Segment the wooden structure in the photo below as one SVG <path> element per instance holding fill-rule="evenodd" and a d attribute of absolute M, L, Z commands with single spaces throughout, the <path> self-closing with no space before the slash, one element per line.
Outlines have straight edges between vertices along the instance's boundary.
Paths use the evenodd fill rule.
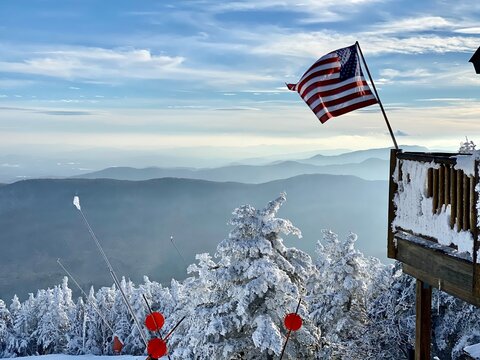
<path fill-rule="evenodd" d="M 416 314 L 416 334 L 415 359 L 430 359 L 431 326 L 430 322 L 431 294 L 432 286 L 479 307 L 480 305 L 480 267 L 476 260 L 479 247 L 478 209 L 477 211 L 478 193 L 474 187 L 479 183 L 478 159 L 474 163 L 474 175 L 469 175 L 455 168 L 457 160 L 455 154 L 439 153 L 420 153 L 391 150 L 390 167 L 388 230 L 388 257 L 403 262 L 403 271 L 417 279 Z M 427 233 L 419 234 L 411 229 L 395 226 L 395 219 L 397 212 L 395 198 L 401 190 L 399 186 L 406 175 L 402 173 L 402 164 L 406 161 L 420 162 L 428 168 L 422 195 L 431 200 L 433 215 L 448 212 L 450 216 L 444 216 L 452 232 L 470 232 L 472 241 L 472 249 L 467 256 L 459 254 L 454 244 L 444 245 L 445 241 Z"/>

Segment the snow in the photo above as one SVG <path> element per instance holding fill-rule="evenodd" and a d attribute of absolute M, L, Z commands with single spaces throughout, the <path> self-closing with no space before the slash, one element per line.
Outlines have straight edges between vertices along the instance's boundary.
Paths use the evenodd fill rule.
<path fill-rule="evenodd" d="M 49 355 L 33 356 L 21 357 L 17 357 L 14 359 L 38 360 L 107 360 L 105 359 L 113 360 L 111 359 L 118 360 L 144 360 L 147 356 L 133 356 L 129 355 L 109 356 L 84 355 L 77 355 L 55 354 L 51 354 Z M 3 359 L 8 359 L 6 358 L 0 358 Z"/>
<path fill-rule="evenodd" d="M 475 172 L 474 166 L 475 162 L 475 160 L 480 160 L 480 150 L 477 150 L 470 154 L 464 154 L 455 156 L 456 160 L 456 164 L 453 169 L 459 170 L 463 170 L 464 173 L 468 176 L 474 176 Z"/>
<path fill-rule="evenodd" d="M 464 350 L 465 352 L 475 359 L 480 359 L 480 343 L 478 344 L 477 344 L 465 347 Z"/>
<path fill-rule="evenodd" d="M 73 200 L 73 204 L 80 212 L 81 210 L 80 201 L 78 196 L 75 196 Z"/>
<path fill-rule="evenodd" d="M 439 168 L 438 164 L 405 160 L 401 162 L 402 179 L 397 182 L 398 186 L 398 190 L 395 195 L 394 200 L 396 207 L 396 216 L 391 226 L 413 231 L 416 234 L 432 237 L 438 240 L 440 244 L 447 246 L 453 244 L 457 246 L 459 253 L 468 253 L 471 257 L 473 246 L 473 238 L 471 232 L 467 231 L 457 231 L 456 224 L 454 229 L 450 228 L 450 221 L 451 209 L 450 205 L 442 207 L 439 213 L 433 213 L 433 198 L 427 198 L 425 193 L 428 169 L 431 168 Z"/>

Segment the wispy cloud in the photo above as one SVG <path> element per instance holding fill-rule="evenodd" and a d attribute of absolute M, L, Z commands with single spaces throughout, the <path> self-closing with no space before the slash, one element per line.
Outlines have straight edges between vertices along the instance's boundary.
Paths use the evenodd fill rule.
<path fill-rule="evenodd" d="M 219 85 L 232 84 L 244 84 L 252 82 L 273 81 L 273 77 L 266 74 L 259 74 L 252 71 L 245 72 L 202 67 L 187 64 L 186 58 L 179 56 L 156 55 L 145 49 L 116 49 L 72 47 L 62 50 L 35 52 L 25 54 L 26 59 L 22 61 L 1 61 L 0 66 L 4 72 L 45 76 L 69 80 L 92 81 L 103 83 L 120 82 L 130 79 L 150 80 L 155 79 L 197 80 L 201 80 L 206 83 Z M 76 90 L 76 87 L 69 87 Z"/>
<path fill-rule="evenodd" d="M 400 33 L 404 34 L 410 32 L 436 31 L 437 30 L 449 30 L 457 26 L 454 22 L 439 16 L 420 16 L 416 17 L 411 17 L 399 19 L 394 19 L 376 24 L 372 24 L 372 28 L 383 34 L 396 33 Z"/>

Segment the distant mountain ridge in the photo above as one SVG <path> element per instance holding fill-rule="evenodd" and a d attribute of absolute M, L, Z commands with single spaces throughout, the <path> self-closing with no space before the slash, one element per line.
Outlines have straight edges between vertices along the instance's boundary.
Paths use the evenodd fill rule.
<path fill-rule="evenodd" d="M 143 168 L 127 167 L 111 167 L 101 170 L 76 176 L 74 177 L 91 179 L 100 178 L 106 178 L 122 180 L 144 180 L 167 177 L 172 177 L 207 180 L 212 181 L 235 181 L 247 183 L 260 183 L 287 178 L 303 174 L 317 174 L 350 175 L 357 176 L 367 180 L 388 180 L 390 148 L 378 148 L 344 153 L 339 155 L 317 155 L 304 159 L 281 161 L 275 161 L 268 164 L 256 165 L 237 164 L 214 168 L 194 168 L 182 167 L 174 168 L 152 167 Z M 401 146 L 406 151 L 428 151 L 427 148 L 416 146 Z"/>
<path fill-rule="evenodd" d="M 234 165 L 217 168 L 209 169 L 175 168 L 164 168 L 150 167 L 141 169 L 130 167 L 112 167 L 99 171 L 81 175 L 74 177 L 78 178 L 97 179 L 102 178 L 137 181 L 167 177 L 172 177 L 194 179 L 223 182 L 228 181 L 232 181 L 256 184 L 280 179 L 284 179 L 304 174 L 317 174 L 350 175 L 357 176 L 367 180 L 386 180 L 388 177 L 388 170 L 389 162 L 386 160 L 370 158 L 358 163 L 325 165 L 321 166 L 295 161 L 285 161 L 267 165 Z"/>
<path fill-rule="evenodd" d="M 364 161 L 370 158 L 376 158 L 385 160 L 389 160 L 390 152 L 391 148 L 377 148 L 373 149 L 359 150 L 357 151 L 349 152 L 337 155 L 331 155 L 327 156 L 319 154 L 304 160 L 301 160 L 301 162 L 306 162 L 311 164 L 322 165 L 341 164 L 352 163 L 356 163 Z M 400 149 L 410 152 L 427 152 L 430 150 L 428 148 L 420 146 L 401 145 Z"/>
<path fill-rule="evenodd" d="M 283 191 L 287 191 L 287 203 L 282 207 L 279 216 L 290 220 L 303 231 L 304 238 L 300 240 L 287 238 L 285 243 L 313 253 L 316 241 L 321 237 L 321 229 L 330 228 L 344 237 L 350 230 L 359 234 L 358 247 L 367 254 L 385 258 L 387 189 L 387 181 L 368 181 L 352 176 L 314 175 L 302 175 L 297 177 L 260 184 L 244 184 L 232 182 L 214 182 L 199 180 L 167 178 L 144 181 L 124 181 L 105 179 L 58 179 L 26 180 L 0 187 L 0 298 L 9 300 L 15 292 L 24 297 L 28 291 L 55 285 L 63 275 L 56 262 L 57 257 L 71 270 L 86 289 L 92 284 L 98 286 L 112 283 L 105 265 L 100 259 L 78 212 L 72 204 L 73 196 L 79 195 L 85 213 L 119 275 L 125 275 L 138 282 L 144 274 L 157 281 L 168 282 L 172 277 L 185 278 L 185 265 L 176 253 L 170 242 L 171 234 L 189 264 L 193 262 L 195 253 L 214 252 L 216 244 L 227 235 L 230 227 L 226 225 L 232 210 L 243 204 L 262 206 Z"/>

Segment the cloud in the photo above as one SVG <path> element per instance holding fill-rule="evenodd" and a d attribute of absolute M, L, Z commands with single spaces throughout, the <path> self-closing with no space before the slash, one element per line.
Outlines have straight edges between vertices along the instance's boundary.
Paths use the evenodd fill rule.
<path fill-rule="evenodd" d="M 419 35 L 415 34 L 402 37 L 397 37 L 384 34 L 359 33 L 355 34 L 345 34 L 327 30 L 322 31 L 272 34 L 268 37 L 268 42 L 263 43 L 256 46 L 251 49 L 252 53 L 271 56 L 273 54 L 285 56 L 311 58 L 318 58 L 319 56 L 343 46 L 352 45 L 358 40 L 364 52 L 370 55 L 396 54 L 413 54 L 436 53 L 459 52 L 470 52 L 478 47 L 478 38 L 474 37 L 456 36 L 444 36 L 428 34 L 426 35 Z"/>
<path fill-rule="evenodd" d="M 456 29 L 453 31 L 457 33 L 468 34 L 480 34 L 480 27 L 468 27 L 466 28 L 462 28 Z"/>
<path fill-rule="evenodd" d="M 0 110 L 10 111 L 25 112 L 40 114 L 60 116 L 78 116 L 95 115 L 95 113 L 91 111 L 75 110 L 66 110 L 44 109 L 40 109 L 21 107 L 0 107 Z"/>
<path fill-rule="evenodd" d="M 252 107 L 238 106 L 234 106 L 236 107 L 233 107 L 217 108 L 213 110 L 220 111 L 258 111 L 262 109 Z"/>
<path fill-rule="evenodd" d="M 442 17 L 436 16 L 420 16 L 418 17 L 413 17 L 400 19 L 396 19 L 373 25 L 372 27 L 377 33 L 380 32 L 383 34 L 396 33 L 417 32 L 441 30 L 449 30 L 457 26 L 452 22 Z"/>
<path fill-rule="evenodd" d="M 67 49 L 51 51 L 33 51 L 25 55 L 26 59 L 22 61 L 0 61 L 0 67 L 3 72 L 27 74 L 45 76 L 63 79 L 105 83 L 113 83 L 126 81 L 130 79 L 147 80 L 173 79 L 178 80 L 202 80 L 206 83 L 218 85 L 233 84 L 245 84 L 251 82 L 273 81 L 273 77 L 269 75 L 257 74 L 253 71 L 242 72 L 229 69 L 224 70 L 201 66 L 187 65 L 185 57 L 179 56 L 155 55 L 146 49 L 112 49 L 79 47 L 75 48 L 71 47 Z"/>
<path fill-rule="evenodd" d="M 409 136 L 409 134 L 405 132 L 400 130 L 396 130 L 394 133 L 395 136 L 404 137 Z"/>
<path fill-rule="evenodd" d="M 40 111 L 36 111 L 34 112 L 48 115 L 63 116 L 84 116 L 93 115 L 95 114 L 89 111 L 78 111 L 58 110 L 42 110 Z"/>

